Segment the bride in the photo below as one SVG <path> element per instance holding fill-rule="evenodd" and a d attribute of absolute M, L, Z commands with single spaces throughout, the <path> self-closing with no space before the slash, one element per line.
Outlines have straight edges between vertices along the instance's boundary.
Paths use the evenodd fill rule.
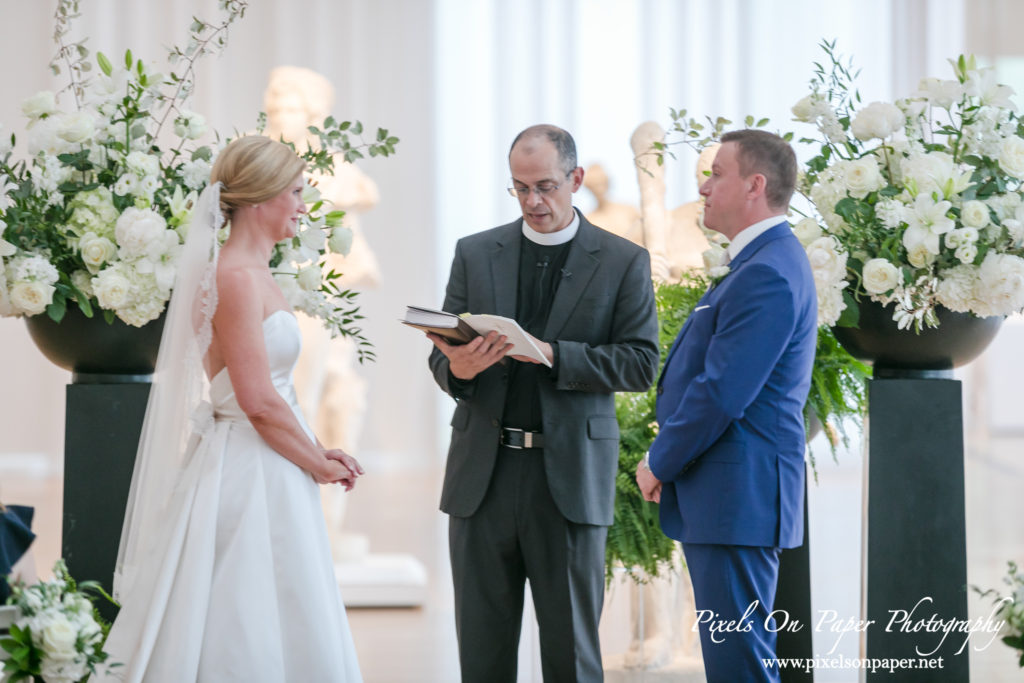
<path fill-rule="evenodd" d="M 261 136 L 246 136 L 232 142 L 217 157 L 208 187 L 198 201 L 180 259 L 138 452 L 119 553 L 115 592 L 122 606 L 104 648 L 110 655 L 102 680 L 162 682 L 349 682 L 361 680 L 352 639 L 335 579 L 317 484 L 339 483 L 349 490 L 363 471 L 355 460 L 339 450 L 325 450 L 313 435 L 298 408 L 291 375 L 301 345 L 297 323 L 268 266 L 275 242 L 295 236 L 302 212 L 303 163 L 288 146 Z M 227 219 L 230 235 L 220 248 L 216 234 Z"/>

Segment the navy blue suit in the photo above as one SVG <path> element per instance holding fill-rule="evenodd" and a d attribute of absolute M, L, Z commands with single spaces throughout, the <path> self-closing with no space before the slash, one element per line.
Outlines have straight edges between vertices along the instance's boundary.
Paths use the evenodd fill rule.
<path fill-rule="evenodd" d="M 749 632 L 724 634 L 725 643 L 712 642 L 705 622 L 700 632 L 709 682 L 774 680 L 759 659 L 774 656 L 774 635 L 764 628 L 774 600 L 778 549 L 801 545 L 804 531 L 802 524 L 805 436 L 802 412 L 809 388 L 816 343 L 817 302 L 813 277 L 804 250 L 785 221 L 758 236 L 737 255 L 726 277 L 704 295 L 686 322 L 668 356 L 658 386 L 657 413 L 659 432 L 649 452 L 651 472 L 662 482 L 660 518 L 664 533 L 682 542 L 694 587 L 698 610 L 722 620 L 740 619 L 755 600 L 758 604 L 746 620 L 752 623 Z"/>

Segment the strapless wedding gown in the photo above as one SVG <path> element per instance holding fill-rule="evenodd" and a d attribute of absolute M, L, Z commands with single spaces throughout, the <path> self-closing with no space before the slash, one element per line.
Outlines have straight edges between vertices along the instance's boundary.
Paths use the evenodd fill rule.
<path fill-rule="evenodd" d="M 356 654 L 335 578 L 318 485 L 309 474 L 270 448 L 251 426 L 238 404 L 226 369 L 211 380 L 213 420 L 188 457 L 165 523 L 136 579 L 122 591 L 123 606 L 106 643 L 111 662 L 121 662 L 99 678 L 105 681 L 144 681 L 148 683 L 351 683 L 361 681 Z M 264 320 L 263 329 L 273 383 L 312 439 L 312 434 L 298 407 L 291 376 L 301 344 L 296 318 L 288 311 L 277 311 Z"/>

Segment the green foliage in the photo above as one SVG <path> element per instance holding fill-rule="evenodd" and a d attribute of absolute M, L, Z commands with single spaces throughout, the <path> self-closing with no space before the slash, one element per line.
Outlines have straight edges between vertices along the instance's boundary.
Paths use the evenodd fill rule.
<path fill-rule="evenodd" d="M 1008 569 L 1007 574 L 1003 579 L 1003 583 L 1009 587 L 1009 592 L 1005 595 L 994 589 L 983 590 L 976 586 L 971 588 L 982 597 L 991 597 L 993 604 L 997 607 L 995 617 L 1006 622 L 1001 632 L 1005 635 L 1000 640 L 1015 651 L 1019 667 L 1024 668 L 1024 574 L 1015 561 L 1008 561 Z"/>
<path fill-rule="evenodd" d="M 640 393 L 619 393 L 616 397 L 616 413 L 620 428 L 620 455 L 617 475 L 613 525 L 609 529 L 606 550 L 606 579 L 610 582 L 615 567 L 622 566 L 634 580 L 641 582 L 656 575 L 672 560 L 676 544 L 661 532 L 657 505 L 644 500 L 635 480 L 635 471 L 656 436 L 655 389 Z M 679 331 L 710 283 L 704 275 L 694 272 L 685 276 L 681 283 L 660 283 L 656 285 L 656 298 L 659 321 L 660 370 Z"/>

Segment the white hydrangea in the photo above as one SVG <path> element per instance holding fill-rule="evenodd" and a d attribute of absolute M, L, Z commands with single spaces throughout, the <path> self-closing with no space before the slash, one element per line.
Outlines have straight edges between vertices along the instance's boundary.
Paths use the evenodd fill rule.
<path fill-rule="evenodd" d="M 818 325 L 833 326 L 839 319 L 846 306 L 842 293 L 842 288 L 832 287 L 817 291 L 818 299 Z"/>
<path fill-rule="evenodd" d="M 949 310 L 962 313 L 971 312 L 976 306 L 976 289 L 978 281 L 978 268 L 970 265 L 960 265 L 944 270 L 939 273 L 939 280 L 936 290 L 937 301 Z"/>
<path fill-rule="evenodd" d="M 156 176 L 160 171 L 160 165 L 159 158 L 155 156 L 147 154 L 141 151 L 132 151 L 126 156 L 125 163 L 129 170 L 141 178 L 148 176 Z"/>
<path fill-rule="evenodd" d="M 181 169 L 181 174 L 182 180 L 186 187 L 193 190 L 199 190 L 203 188 L 208 180 L 210 175 L 211 167 L 210 163 L 202 159 L 195 159 L 183 163 Z"/>
<path fill-rule="evenodd" d="M 984 296 L 982 310 L 974 311 L 980 316 L 999 315 L 1009 315 L 1024 309 L 1024 259 L 1008 254 L 989 253 L 978 268 L 979 277 L 978 290 Z"/>
<path fill-rule="evenodd" d="M 887 198 L 879 201 L 874 208 L 876 216 L 884 226 L 892 230 L 896 229 L 905 221 L 906 207 L 902 202 L 897 199 Z"/>

